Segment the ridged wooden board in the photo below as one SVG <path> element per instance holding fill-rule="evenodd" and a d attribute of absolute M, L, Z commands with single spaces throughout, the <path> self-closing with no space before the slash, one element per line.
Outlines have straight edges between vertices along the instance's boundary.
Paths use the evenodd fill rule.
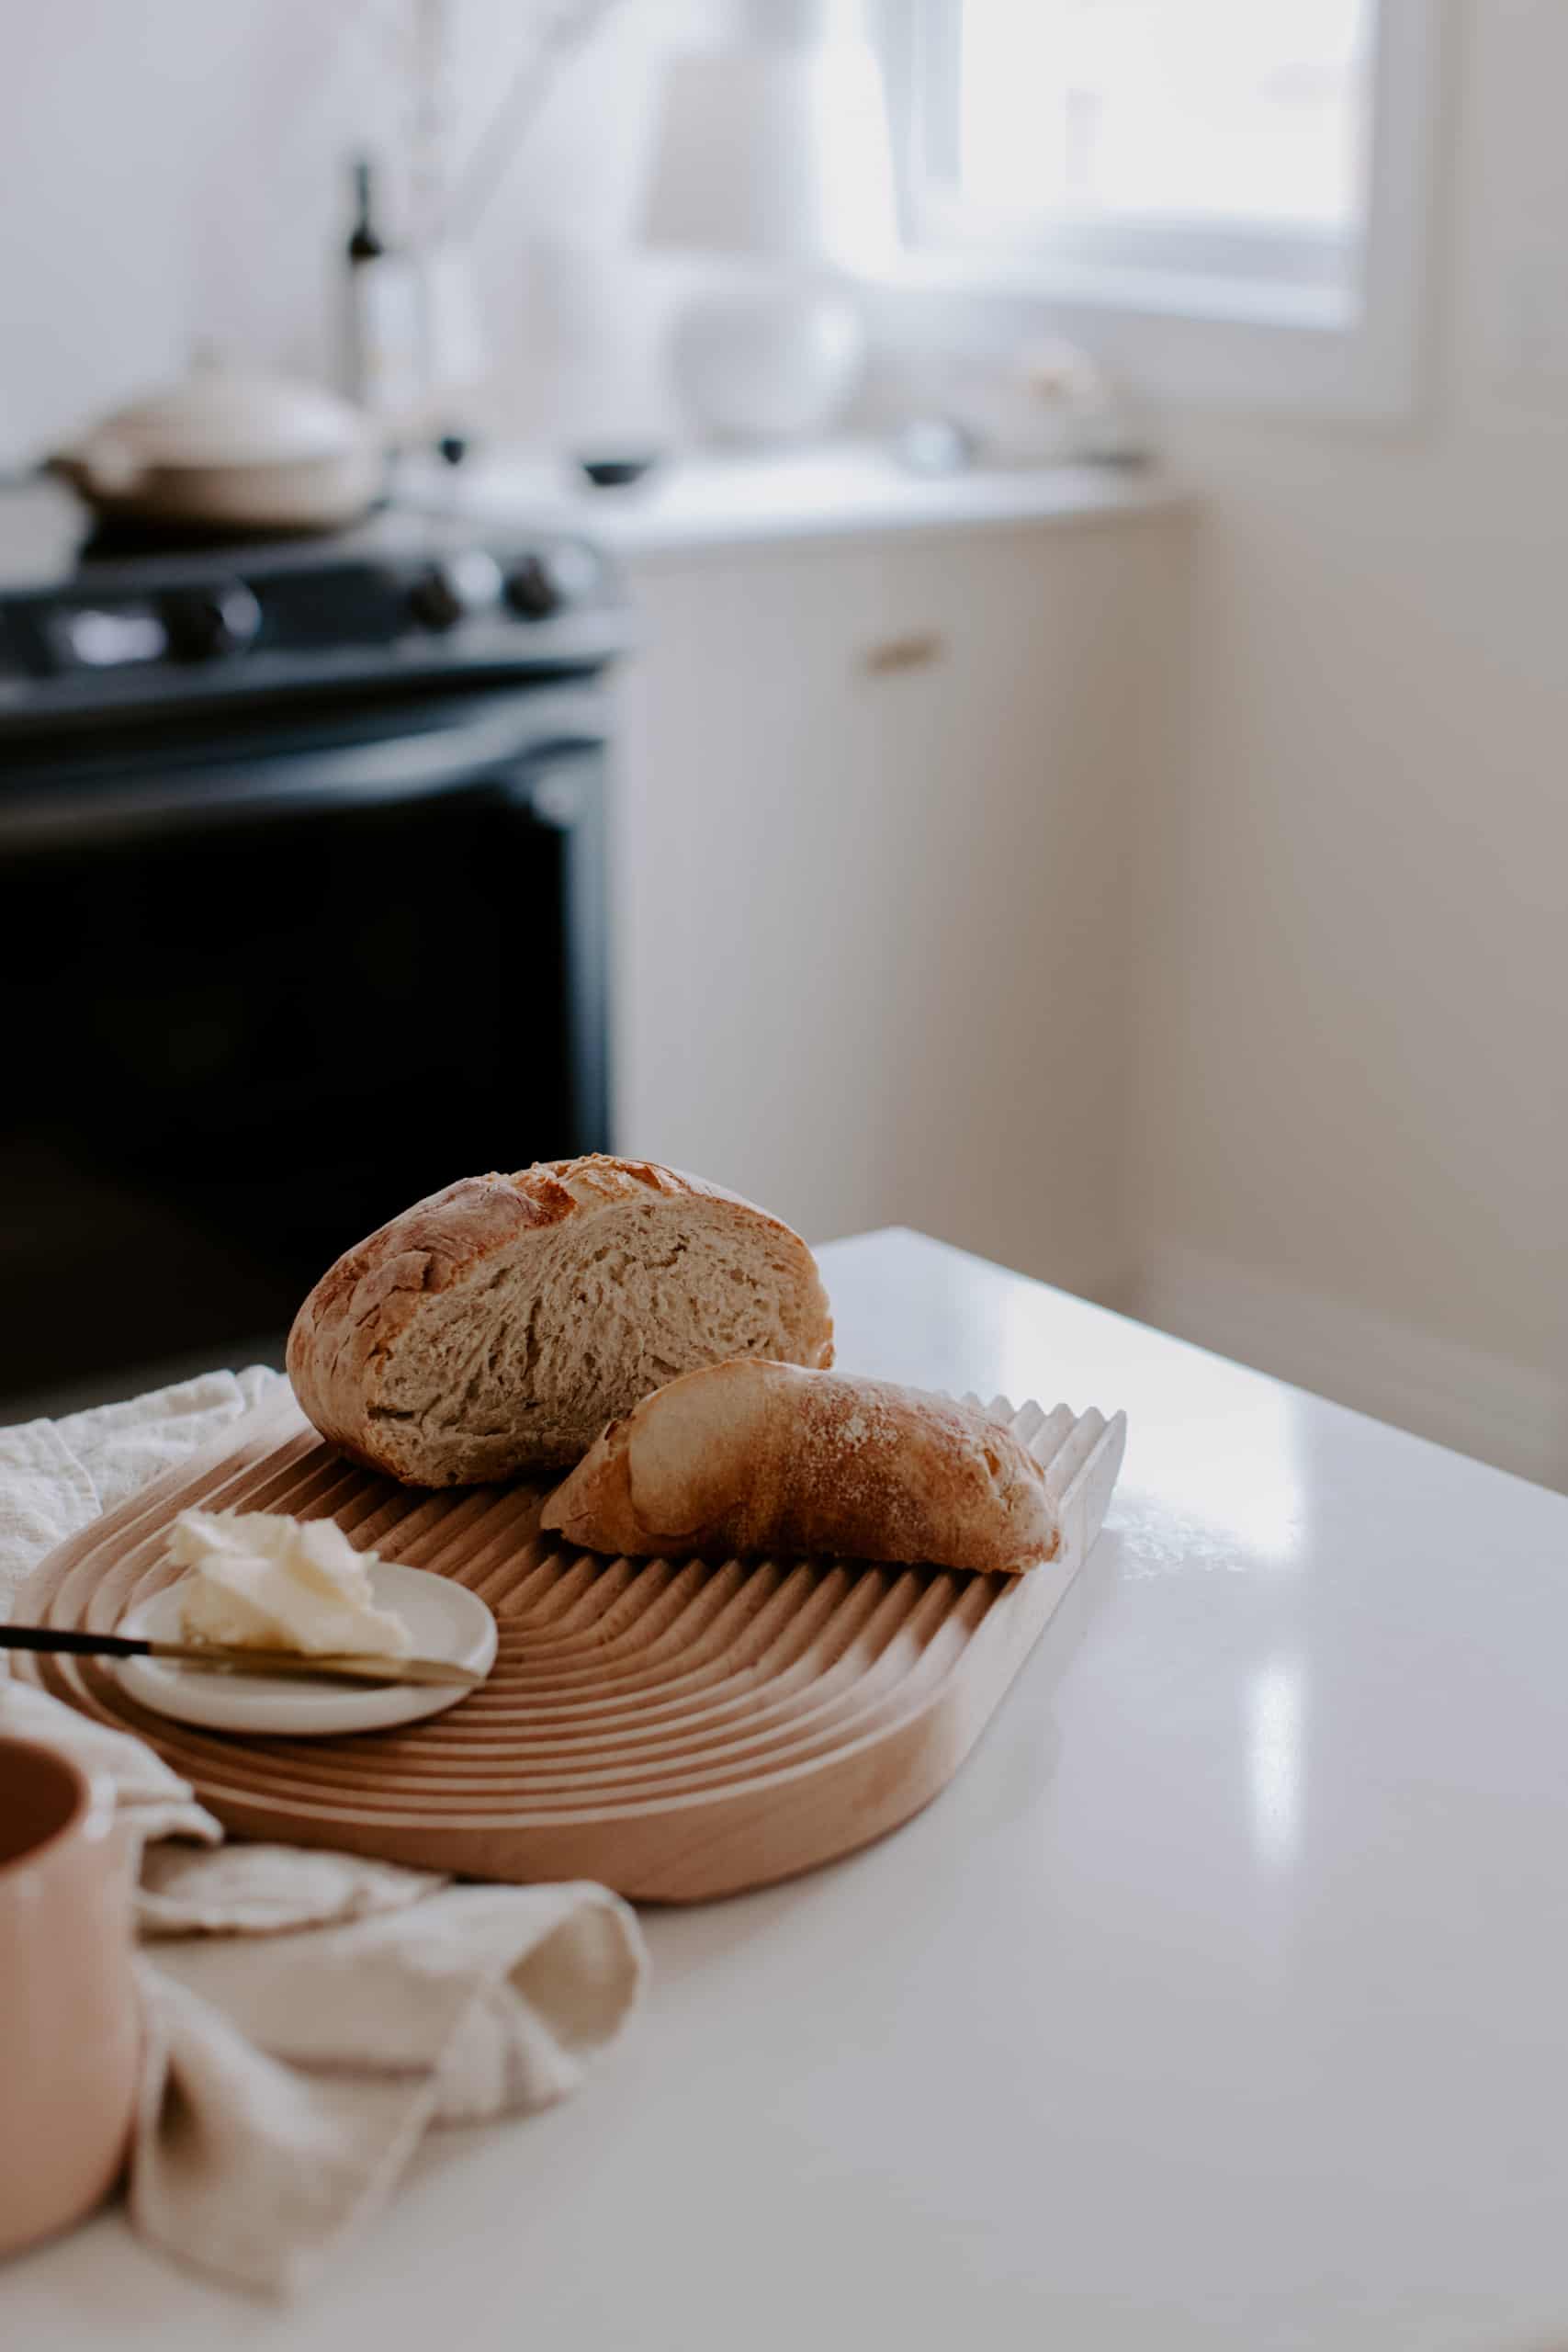
<path fill-rule="evenodd" d="M 508 1881 L 595 1879 L 637 1899 L 694 1901 L 770 1883 L 862 1846 L 909 1818 L 952 1778 L 1049 1618 L 1097 1536 L 1123 1454 L 1125 1419 L 993 1401 L 1043 1463 L 1064 1523 L 1062 1557 L 1016 1579 L 829 1561 L 614 1561 L 561 1548 L 536 1530 L 543 1486 L 415 1492 L 351 1465 L 317 1438 L 286 1392 L 257 1408 L 222 1440 L 51 1554 L 19 1596 L 17 1621 L 105 1630 L 175 1576 L 164 1541 L 176 1512 L 194 1506 L 333 1516 L 360 1548 L 454 1577 L 483 1596 L 500 1622 L 500 1656 L 487 1684 L 453 1712 L 412 1727 L 330 1739 L 243 1738 L 175 1724 L 141 1709 L 93 1659 L 18 1657 L 18 1669 L 90 1714 L 141 1734 L 187 1780 L 233 1834 L 331 1847 L 441 1871 Z"/>

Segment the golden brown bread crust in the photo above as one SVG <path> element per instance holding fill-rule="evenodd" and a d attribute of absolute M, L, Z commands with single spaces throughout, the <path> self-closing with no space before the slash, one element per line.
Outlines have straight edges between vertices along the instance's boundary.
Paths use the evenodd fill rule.
<path fill-rule="evenodd" d="M 1041 1467 L 1009 1429 L 976 1407 L 889 1383 L 742 1358 L 686 1374 L 645 1398 L 629 1417 L 612 1425 L 546 1503 L 540 1524 L 589 1549 L 629 1556 L 719 1556 L 756 1551 L 820 1554 L 1013 1574 L 1056 1556 L 1061 1534 Z"/>
<path fill-rule="evenodd" d="M 543 1162 L 512 1174 L 493 1173 L 463 1178 L 409 1208 L 346 1251 L 318 1281 L 298 1312 L 288 1341 L 287 1368 L 300 1408 L 321 1434 L 357 1463 L 414 1483 L 449 1483 L 410 1465 L 410 1438 L 394 1418 L 379 1418 L 382 1384 L 404 1334 L 431 1295 L 473 1281 L 487 1262 L 528 1235 L 547 1233 L 607 1206 L 649 1200 L 728 1204 L 748 1223 L 760 1222 L 794 1246 L 816 1286 L 820 1310 L 806 1354 L 824 1365 L 832 1362 L 832 1325 L 809 1251 L 786 1225 L 725 1189 L 652 1162 L 593 1154 L 578 1159 Z"/>

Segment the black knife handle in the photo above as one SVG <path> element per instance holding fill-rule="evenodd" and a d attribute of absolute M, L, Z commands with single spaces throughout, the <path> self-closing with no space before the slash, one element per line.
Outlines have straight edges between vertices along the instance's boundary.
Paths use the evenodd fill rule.
<path fill-rule="evenodd" d="M 149 1654 L 152 1645 L 148 1640 L 107 1634 L 42 1627 L 0 1625 L 0 1648 L 85 1655 L 106 1655 L 115 1657 L 136 1657 Z"/>

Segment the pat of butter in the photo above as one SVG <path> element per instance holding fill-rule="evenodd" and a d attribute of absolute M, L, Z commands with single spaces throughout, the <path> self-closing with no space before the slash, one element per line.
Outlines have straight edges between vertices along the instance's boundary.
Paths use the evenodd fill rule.
<path fill-rule="evenodd" d="M 369 1574 L 378 1555 L 356 1552 L 332 1520 L 299 1521 L 281 1514 L 188 1511 L 177 1516 L 170 1539 L 170 1555 L 189 1573 L 181 1588 L 183 1637 L 229 1645 L 289 1649 L 309 1654 L 409 1655 L 414 1645 L 409 1629 L 398 1614 L 374 1605 Z"/>

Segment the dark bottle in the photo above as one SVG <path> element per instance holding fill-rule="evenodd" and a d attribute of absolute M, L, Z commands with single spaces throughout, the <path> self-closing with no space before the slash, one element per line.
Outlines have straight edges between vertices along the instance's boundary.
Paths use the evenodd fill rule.
<path fill-rule="evenodd" d="M 346 246 L 346 373 L 349 394 L 365 408 L 392 422 L 403 416 L 412 405 L 417 385 L 418 326 L 413 277 L 406 259 L 387 244 L 376 224 L 374 169 L 367 160 L 357 160 L 352 167 L 355 214 Z"/>
<path fill-rule="evenodd" d="M 346 249 L 348 262 L 353 266 L 383 257 L 386 248 L 375 227 L 373 213 L 373 175 L 371 163 L 361 158 L 353 167 L 355 209 L 355 218 Z"/>

